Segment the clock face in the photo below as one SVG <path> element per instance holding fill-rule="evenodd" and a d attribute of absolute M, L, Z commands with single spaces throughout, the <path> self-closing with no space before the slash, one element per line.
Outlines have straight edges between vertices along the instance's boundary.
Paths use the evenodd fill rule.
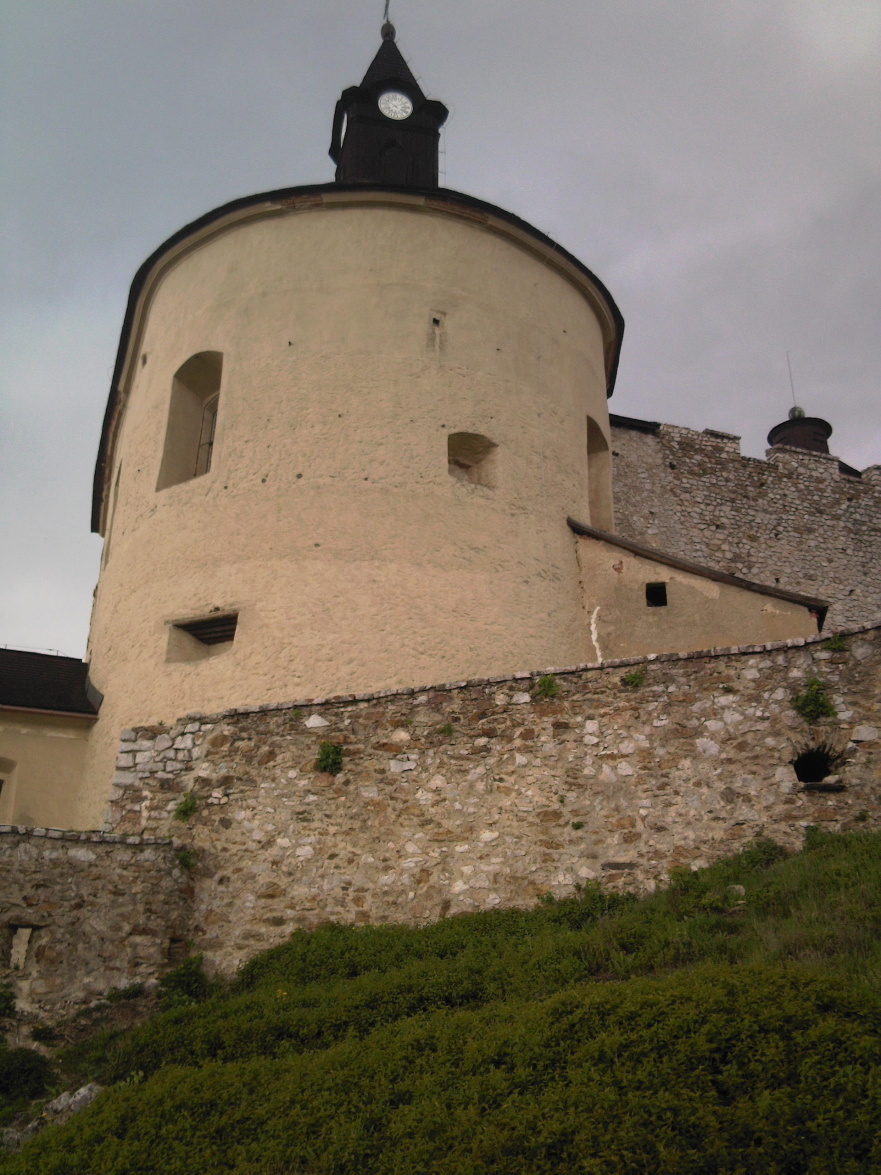
<path fill-rule="evenodd" d="M 381 112 L 387 117 L 395 121 L 407 119 L 413 113 L 413 105 L 410 99 L 404 94 L 398 91 L 386 91 L 378 98 L 378 105 Z"/>

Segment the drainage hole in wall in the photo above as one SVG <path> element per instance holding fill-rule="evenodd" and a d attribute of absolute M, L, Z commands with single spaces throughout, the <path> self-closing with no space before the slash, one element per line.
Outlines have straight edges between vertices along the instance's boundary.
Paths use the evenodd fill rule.
<path fill-rule="evenodd" d="M 799 781 L 805 784 L 817 784 L 827 779 L 833 772 L 836 765 L 841 760 L 841 755 L 831 744 L 824 742 L 801 751 L 791 762 Z"/>

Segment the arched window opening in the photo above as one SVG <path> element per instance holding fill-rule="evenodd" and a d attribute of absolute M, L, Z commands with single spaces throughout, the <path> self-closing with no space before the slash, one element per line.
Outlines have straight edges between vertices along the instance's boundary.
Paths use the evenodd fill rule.
<path fill-rule="evenodd" d="M 612 531 L 614 526 L 611 489 L 611 459 L 608 443 L 604 434 L 599 426 L 592 418 L 587 417 L 587 445 L 589 512 L 590 526 L 607 531 Z"/>
<path fill-rule="evenodd" d="M 451 476 L 461 481 L 469 482 L 491 488 L 495 486 L 497 444 L 483 435 L 465 432 L 461 432 L 448 435 L 448 470 Z"/>
<path fill-rule="evenodd" d="M 223 358 L 221 352 L 201 352 L 188 359 L 177 371 L 173 380 L 164 448 L 157 486 L 157 491 L 203 475 L 210 470 L 213 457 Z"/>

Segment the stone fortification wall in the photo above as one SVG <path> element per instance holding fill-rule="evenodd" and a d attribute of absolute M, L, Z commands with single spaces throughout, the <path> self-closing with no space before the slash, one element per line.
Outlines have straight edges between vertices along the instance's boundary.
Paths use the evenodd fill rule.
<path fill-rule="evenodd" d="M 619 534 L 751 580 L 829 599 L 828 630 L 881 621 L 881 466 L 873 466 L 859 474 L 846 472 L 834 456 L 781 447 L 768 450 L 768 460 L 741 457 L 738 437 L 710 431 L 700 432 L 661 423 L 652 432 L 617 426 L 612 428 L 613 474 L 616 530 Z"/>
<path fill-rule="evenodd" d="M 20 1010 L 57 1016 L 82 1003 L 92 1001 L 111 988 L 152 980 L 173 962 L 178 949 L 186 950 L 190 898 L 189 881 L 178 866 L 171 841 L 152 837 L 123 837 L 119 835 L 0 826 L 0 981 L 11 981 Z"/>
<path fill-rule="evenodd" d="M 569 895 L 577 884 L 596 879 L 614 888 L 651 888 L 677 866 L 697 866 L 729 853 L 760 834 L 797 848 L 807 825 L 881 827 L 877 753 L 881 713 L 881 632 L 870 630 L 848 637 L 846 651 L 830 651 L 818 640 L 699 654 L 678 654 L 558 671 L 559 696 L 541 701 L 529 676 L 241 710 L 124 732 L 108 826 L 122 832 L 176 833 L 195 855 L 193 942 L 212 966 L 227 972 L 258 950 L 281 941 L 294 929 L 332 919 L 350 922 L 415 921 L 503 905 L 528 905 L 545 893 Z M 823 790 L 804 790 L 790 763 L 801 750 L 825 740 L 843 755 Z M 792 708 L 792 699 L 814 675 L 825 681 L 837 715 L 812 729 Z M 343 769 L 335 776 L 315 769 L 321 742 L 341 747 Z M 187 794 L 195 813 L 183 824 L 173 814 Z"/>

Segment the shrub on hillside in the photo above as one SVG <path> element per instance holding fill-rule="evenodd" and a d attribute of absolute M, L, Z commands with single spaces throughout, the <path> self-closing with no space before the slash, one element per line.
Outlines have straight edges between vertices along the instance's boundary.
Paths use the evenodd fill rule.
<path fill-rule="evenodd" d="M 326 1175 L 551 1175 L 649 1171 L 689 1175 L 806 1172 L 852 1175 L 879 1169 L 881 1004 L 876 996 L 806 969 L 705 967 L 670 977 L 574 986 L 545 1000 L 516 1000 L 468 1011 L 441 1011 L 380 1028 L 366 1038 L 302 1056 L 166 1069 L 141 1084 L 116 1089 L 58 1130 L 46 1132 L 0 1167 L 5 1175 L 112 1175 L 161 1170 L 166 1175 L 262 1175 L 272 1169 Z"/>
<path fill-rule="evenodd" d="M 204 971 L 202 954 L 187 958 L 180 966 L 169 972 L 158 982 L 159 1006 L 164 1010 L 191 1006 L 205 1000 L 212 992 L 212 986 Z"/>
<path fill-rule="evenodd" d="M 48 1059 L 34 1050 L 22 1047 L 0 1049 L 0 1101 L 12 1101 L 24 1098 L 32 1099 L 41 1096 L 46 1090 L 52 1078 L 52 1066 Z"/>

